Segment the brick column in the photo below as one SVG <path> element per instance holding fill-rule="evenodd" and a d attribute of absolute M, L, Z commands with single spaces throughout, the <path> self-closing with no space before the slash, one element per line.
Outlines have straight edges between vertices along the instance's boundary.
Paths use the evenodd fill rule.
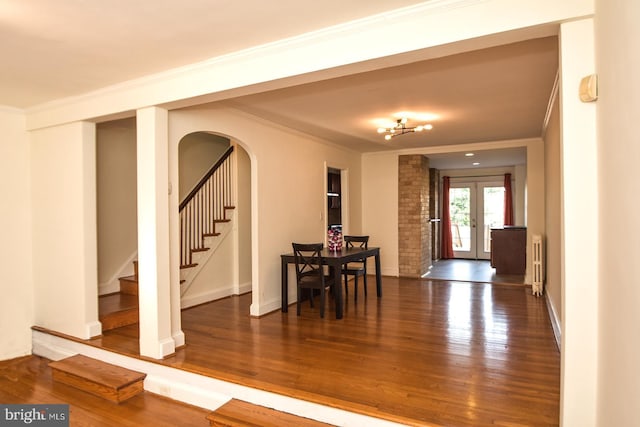
<path fill-rule="evenodd" d="M 399 160 L 399 199 L 398 203 L 399 251 L 399 275 L 406 277 L 420 277 L 427 272 L 431 262 L 431 228 L 429 212 L 429 159 L 422 155 L 400 155 Z"/>

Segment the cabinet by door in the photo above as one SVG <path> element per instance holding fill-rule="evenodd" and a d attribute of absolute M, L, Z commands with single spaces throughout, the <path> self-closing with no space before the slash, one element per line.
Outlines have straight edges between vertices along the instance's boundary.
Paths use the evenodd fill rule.
<path fill-rule="evenodd" d="M 504 228 L 491 229 L 491 266 L 496 269 L 496 274 L 511 274 L 524 275 L 526 267 L 526 227 L 506 227 Z"/>

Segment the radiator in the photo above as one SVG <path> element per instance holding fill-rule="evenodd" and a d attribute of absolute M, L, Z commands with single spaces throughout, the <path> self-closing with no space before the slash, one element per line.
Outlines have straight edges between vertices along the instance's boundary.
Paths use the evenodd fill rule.
<path fill-rule="evenodd" d="M 533 270 L 532 291 L 534 295 L 541 296 L 543 292 L 544 278 L 544 243 L 541 235 L 532 235 L 532 264 Z"/>

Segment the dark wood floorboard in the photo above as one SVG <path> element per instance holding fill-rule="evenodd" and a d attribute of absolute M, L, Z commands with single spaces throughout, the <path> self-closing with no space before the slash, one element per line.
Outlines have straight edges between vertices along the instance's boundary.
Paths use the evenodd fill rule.
<path fill-rule="evenodd" d="M 383 277 L 383 298 L 377 299 L 372 288 L 366 300 L 361 290 L 358 302 L 354 304 L 352 291 L 346 303 L 344 320 L 337 320 L 330 313 L 323 319 L 319 318 L 318 303 L 313 310 L 306 301 L 299 318 L 293 304 L 288 313 L 274 312 L 259 319 L 247 316 L 251 295 L 228 298 L 183 311 L 182 323 L 187 345 L 162 363 L 170 366 L 250 386 L 411 425 L 484 426 L 549 426 L 559 424 L 560 358 L 543 298 L 534 297 L 527 288 L 476 283 L 402 279 Z M 102 338 L 88 341 L 94 345 L 131 355 L 138 354 L 137 328 L 129 326 L 106 332 Z"/>
<path fill-rule="evenodd" d="M 168 427 L 183 426 L 208 426 L 206 418 L 210 411 L 182 404 L 148 392 L 144 392 L 120 404 L 114 403 L 61 383 L 53 383 L 51 370 L 48 366 L 49 360 L 35 356 L 26 357 L 0 362 L 0 404 L 69 404 L 70 426 L 108 427 L 119 426 L 164 426 Z"/>

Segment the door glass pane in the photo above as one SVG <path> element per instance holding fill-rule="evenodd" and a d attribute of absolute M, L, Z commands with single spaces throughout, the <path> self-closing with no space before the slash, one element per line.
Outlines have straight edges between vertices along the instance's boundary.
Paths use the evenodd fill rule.
<path fill-rule="evenodd" d="M 497 186 L 495 187 L 484 187 L 483 197 L 484 203 L 484 212 L 483 216 L 484 220 L 483 246 L 485 252 L 489 252 L 491 248 L 490 245 L 490 232 L 491 228 L 498 228 L 504 225 L 504 186 Z"/>
<path fill-rule="evenodd" d="M 470 188 L 450 188 L 450 212 L 453 246 L 453 251 L 469 251 L 471 246 L 470 225 Z"/>

